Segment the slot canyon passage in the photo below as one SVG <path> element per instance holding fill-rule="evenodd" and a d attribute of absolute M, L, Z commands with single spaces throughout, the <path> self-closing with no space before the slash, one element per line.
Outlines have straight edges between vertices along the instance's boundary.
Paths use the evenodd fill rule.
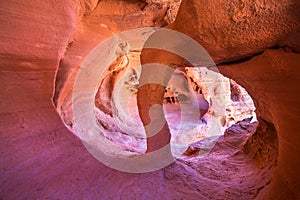
<path fill-rule="evenodd" d="M 231 0 L 225 1 L 181 0 L 72 0 L 61 1 L 11 0 L 2 2 L 0 9 L 0 68 L 1 72 L 0 165 L 0 199 L 300 199 L 300 177 L 299 173 L 300 133 L 299 81 L 300 76 L 300 1 L 296 0 Z M 112 53 L 117 56 L 99 79 L 92 104 L 98 125 L 104 128 L 103 136 L 112 145 L 102 151 L 110 151 L 116 157 L 142 155 L 160 148 L 170 142 L 176 161 L 160 169 L 145 173 L 130 173 L 114 169 L 99 161 L 91 154 L 79 138 L 74 125 L 74 107 L 72 99 L 77 76 L 90 53 L 97 45 L 124 31 L 151 26 L 155 33 L 145 40 L 146 44 L 156 33 L 154 27 L 162 27 L 185 35 L 194 40 L 206 50 L 216 67 L 199 69 L 187 60 L 177 55 L 158 49 L 146 49 L 132 50 L 123 43 L 118 44 L 121 49 L 110 48 L 101 60 L 106 63 Z M 147 124 L 147 106 L 161 103 L 168 125 L 163 124 L 162 133 L 146 140 L 142 121 Z M 139 65 L 157 62 L 173 68 L 172 73 L 150 70 L 150 74 L 161 77 L 165 85 L 148 84 L 140 87 L 138 82 L 148 77 L 149 68 Z M 225 133 L 218 133 L 218 140 L 211 142 L 207 135 L 210 125 Z M 224 96 L 222 115 L 218 114 L 218 91 L 221 86 Z M 175 146 L 182 142 L 186 145 L 177 155 Z M 175 135 L 178 124 L 183 125 L 183 134 Z M 128 116 L 119 110 L 125 105 Z M 164 38 L 177 44 L 176 38 Z M 183 109 L 188 104 L 197 108 Z M 212 89 L 208 86 L 212 79 Z"/>

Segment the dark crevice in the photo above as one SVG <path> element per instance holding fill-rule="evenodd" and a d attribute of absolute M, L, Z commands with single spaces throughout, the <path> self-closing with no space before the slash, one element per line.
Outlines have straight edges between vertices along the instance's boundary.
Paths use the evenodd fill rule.
<path fill-rule="evenodd" d="M 67 51 L 73 44 L 73 40 L 70 40 L 68 44 L 66 46 L 62 55 L 62 56 L 59 61 L 55 75 L 55 81 L 54 85 L 55 85 L 54 91 L 52 99 L 52 101 L 55 107 L 57 107 L 57 102 L 59 94 L 59 93 L 62 89 L 64 85 L 65 81 L 68 77 L 66 75 L 67 73 L 63 66 L 64 65 L 63 61 Z"/>
<path fill-rule="evenodd" d="M 144 12 L 145 8 L 150 4 L 144 1 L 140 0 L 141 3 L 140 8 L 142 12 L 143 10 Z"/>
<path fill-rule="evenodd" d="M 254 57 L 258 56 L 264 53 L 265 49 L 264 51 L 259 51 L 261 52 L 254 53 L 250 55 L 245 55 L 244 57 L 234 60 L 232 60 L 216 62 L 218 66 L 219 65 L 226 65 L 237 64 L 245 62 L 250 60 Z"/>
<path fill-rule="evenodd" d="M 92 11 L 98 8 L 99 4 L 100 4 L 101 0 L 98 0 L 98 1 L 95 7 Z"/>
<path fill-rule="evenodd" d="M 288 46 L 284 46 L 283 49 L 285 52 L 291 53 L 295 53 L 300 54 L 300 51 Z"/>
<path fill-rule="evenodd" d="M 300 51 L 297 50 L 292 48 L 293 47 L 283 46 L 279 46 L 275 45 L 277 46 L 270 47 L 259 52 L 248 55 L 244 55 L 244 57 L 235 60 L 221 61 L 216 61 L 216 64 L 219 65 L 227 65 L 238 64 L 251 60 L 253 58 L 262 54 L 267 50 L 277 50 L 282 49 L 286 52 L 295 53 L 300 53 Z"/>

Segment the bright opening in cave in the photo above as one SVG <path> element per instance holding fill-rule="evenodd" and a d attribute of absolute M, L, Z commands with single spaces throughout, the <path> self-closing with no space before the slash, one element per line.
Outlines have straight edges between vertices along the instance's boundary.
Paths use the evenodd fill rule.
<path fill-rule="evenodd" d="M 244 88 L 240 86 L 233 80 L 227 78 L 216 72 L 210 70 L 205 67 L 198 68 L 188 67 L 181 67 L 176 69 L 165 90 L 164 101 L 163 107 L 171 133 L 171 142 L 172 154 L 177 158 L 189 156 L 201 155 L 207 153 L 224 133 L 226 129 L 239 122 L 247 119 L 249 124 L 256 122 L 254 103 Z M 95 112 L 99 126 L 103 127 L 103 135 L 119 147 L 122 150 L 114 153 L 116 154 L 138 154 L 143 154 L 146 150 L 146 136 L 143 125 L 140 119 L 137 104 L 137 93 L 141 71 L 140 62 L 140 52 L 135 51 L 121 57 L 114 62 L 105 73 L 102 80 L 95 97 Z"/>

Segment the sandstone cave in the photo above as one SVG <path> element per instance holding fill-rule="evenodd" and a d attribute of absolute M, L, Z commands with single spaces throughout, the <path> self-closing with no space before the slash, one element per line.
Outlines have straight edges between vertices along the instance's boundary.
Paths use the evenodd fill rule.
<path fill-rule="evenodd" d="M 59 1 L 12 0 L 2 2 L 0 23 L 1 115 L 0 199 L 181 199 L 300 199 L 299 151 L 300 91 L 298 86 L 300 79 L 300 1 L 296 0 L 241 0 L 216 1 L 190 0 L 75 0 Z"/>

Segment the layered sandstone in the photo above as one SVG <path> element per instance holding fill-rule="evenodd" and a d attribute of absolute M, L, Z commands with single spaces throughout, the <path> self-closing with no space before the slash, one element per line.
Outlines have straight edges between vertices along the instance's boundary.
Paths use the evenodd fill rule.
<path fill-rule="evenodd" d="M 93 0 L 67 1 L 10 1 L 2 2 L 0 25 L 0 71 L 1 76 L 0 131 L 0 197 L 4 199 L 76 199 L 80 198 L 93 199 L 207 199 L 211 198 L 242 199 L 298 199 L 300 180 L 297 172 L 299 164 L 299 91 L 299 31 L 299 1 L 295 0 L 267 1 L 232 1 L 224 2 L 195 0 L 183 1 L 175 22 L 170 28 L 185 33 L 199 42 L 219 65 L 219 70 L 226 76 L 235 80 L 245 88 L 254 99 L 259 121 L 258 131 L 254 133 L 255 128 L 248 123 L 241 122 L 227 131 L 217 144 L 215 149 L 203 160 L 192 156 L 180 160 L 165 169 L 143 174 L 132 174 L 120 172 L 105 166 L 92 157 L 86 150 L 79 139 L 67 129 L 56 110 L 60 113 L 63 103 L 70 98 L 72 87 L 78 68 L 89 53 L 97 44 L 112 35 L 126 29 L 147 26 L 164 26 L 174 21 L 176 10 L 180 4 L 176 1 L 125 1 L 109 0 L 97 1 Z M 202 150 L 194 143 L 192 155 Z M 251 55 L 251 59 L 241 60 Z M 149 94 L 146 89 L 145 95 Z"/>

